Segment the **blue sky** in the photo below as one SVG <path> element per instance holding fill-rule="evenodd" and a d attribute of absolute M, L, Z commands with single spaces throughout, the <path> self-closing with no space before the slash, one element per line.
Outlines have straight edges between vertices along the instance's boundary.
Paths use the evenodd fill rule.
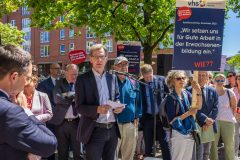
<path fill-rule="evenodd" d="M 228 57 L 237 54 L 239 50 L 240 52 L 240 18 L 236 18 L 236 14 L 235 14 L 231 11 L 229 11 L 228 16 L 229 14 L 230 18 L 226 20 L 225 21 L 225 25 L 224 32 L 222 53 L 223 55 L 227 55 Z"/>

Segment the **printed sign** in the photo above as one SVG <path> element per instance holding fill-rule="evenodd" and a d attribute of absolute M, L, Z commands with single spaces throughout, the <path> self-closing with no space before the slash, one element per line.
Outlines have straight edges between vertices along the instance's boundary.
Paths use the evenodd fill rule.
<path fill-rule="evenodd" d="M 140 56 L 141 46 L 121 44 L 117 45 L 117 56 L 123 56 L 127 58 L 129 62 L 129 65 L 128 72 L 132 74 L 139 74 L 140 70 Z"/>
<path fill-rule="evenodd" d="M 173 69 L 190 70 L 220 71 L 222 49 L 224 20 L 225 10 L 225 1 L 223 0 L 215 1 L 217 0 L 177 0 L 176 3 L 177 6 L 176 11 L 175 25 L 174 44 Z"/>
<path fill-rule="evenodd" d="M 74 50 L 70 52 L 69 52 L 68 56 L 69 56 L 70 61 L 75 64 L 79 64 L 85 61 L 86 59 L 86 52 L 83 50 Z"/>

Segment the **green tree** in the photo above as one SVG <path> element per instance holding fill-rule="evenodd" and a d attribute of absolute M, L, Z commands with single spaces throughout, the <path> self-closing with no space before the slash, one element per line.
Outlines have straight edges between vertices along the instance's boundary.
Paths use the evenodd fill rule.
<path fill-rule="evenodd" d="M 33 26 L 42 27 L 46 29 L 69 27 L 78 26 L 78 27 L 89 26 L 99 37 L 103 37 L 106 32 L 109 32 L 115 36 L 116 40 L 133 41 L 140 41 L 143 48 L 144 56 L 144 62 L 150 64 L 151 64 L 153 50 L 159 46 L 159 42 L 165 46 L 168 46 L 172 44 L 171 34 L 173 33 L 175 9 L 175 0 L 77 0 L 79 1 L 71 0 L 29 0 L 3 0 L 1 5 L 6 7 L 7 3 L 14 6 L 19 5 L 25 5 L 32 9 L 32 13 L 31 17 Z M 59 16 L 64 16 L 64 21 L 59 21 Z M 8 11 L 13 7 L 8 7 Z"/>
<path fill-rule="evenodd" d="M 21 43 L 24 42 L 23 38 L 22 38 L 25 33 L 23 31 L 19 31 L 16 27 L 13 27 L 9 24 L 4 24 L 0 22 L 0 44 L 11 44 L 20 46 Z"/>
<path fill-rule="evenodd" d="M 233 10 L 234 13 L 237 13 L 237 17 L 240 17 L 240 0 L 229 0 L 229 8 Z"/>
<path fill-rule="evenodd" d="M 240 52 L 239 50 L 238 54 L 237 54 L 231 58 L 231 59 L 227 61 L 229 65 L 230 64 L 232 66 L 240 66 Z"/>

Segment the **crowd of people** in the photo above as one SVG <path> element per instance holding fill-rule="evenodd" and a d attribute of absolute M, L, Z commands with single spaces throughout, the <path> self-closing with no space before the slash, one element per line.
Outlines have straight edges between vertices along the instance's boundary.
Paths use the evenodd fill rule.
<path fill-rule="evenodd" d="M 230 71 L 227 76 L 218 72 L 215 76 L 209 71 L 198 71 L 198 82 L 187 76 L 185 71 L 177 70 L 169 71 L 166 77 L 153 74 L 153 67 L 147 63 L 142 66 L 140 79 L 123 73 L 128 73 L 129 61 L 124 55 L 116 58 L 112 67 L 116 71 L 116 75 L 105 70 L 108 59 L 107 49 L 101 43 L 91 46 L 89 58 L 92 67 L 90 71 L 79 75 L 78 65 L 68 64 L 65 68 L 63 77 L 61 73 L 61 66 L 57 63 L 51 64 L 49 77 L 40 82 L 38 77 L 37 66 L 32 65 L 30 54 L 18 47 L 12 45 L 0 46 L 0 149 L 0 157 L 6 160 L 11 160 L 15 159 L 24 160 L 46 159 L 51 160 L 67 160 L 71 152 L 74 160 L 116 160 L 120 158 L 124 160 L 142 159 L 146 157 L 155 157 L 156 145 L 157 140 L 161 150 L 163 160 L 218 160 L 223 156 L 225 160 L 233 160 L 238 159 L 239 143 L 240 105 L 240 76 Z M 196 106 L 192 107 L 192 92 L 196 91 Z M 224 155 L 218 155 L 218 147 L 224 143 Z M 229 84 L 225 85 L 227 79 Z"/>

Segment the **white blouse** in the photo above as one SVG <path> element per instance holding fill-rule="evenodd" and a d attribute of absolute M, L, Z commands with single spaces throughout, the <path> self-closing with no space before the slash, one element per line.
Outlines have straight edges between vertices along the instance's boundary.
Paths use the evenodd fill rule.
<path fill-rule="evenodd" d="M 225 121 L 235 123 L 237 122 L 235 117 L 234 116 L 231 108 L 230 107 L 230 100 L 228 96 L 227 90 L 225 90 L 225 93 L 223 95 L 219 96 L 218 103 L 219 101 L 218 108 L 218 113 L 217 120 Z M 236 95 L 235 94 L 231 89 L 230 89 L 228 89 L 229 91 L 230 98 Z"/>

